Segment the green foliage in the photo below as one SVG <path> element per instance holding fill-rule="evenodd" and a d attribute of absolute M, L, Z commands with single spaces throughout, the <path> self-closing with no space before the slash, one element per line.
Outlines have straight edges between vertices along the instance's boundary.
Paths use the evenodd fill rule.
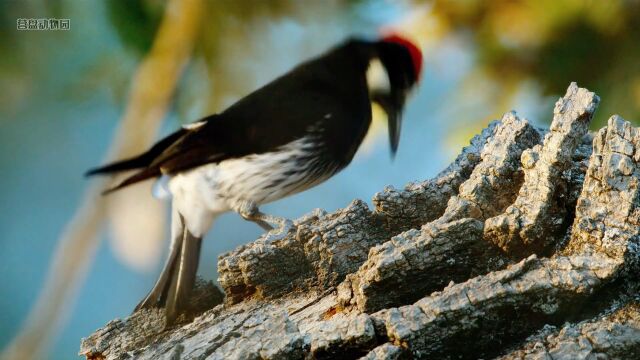
<path fill-rule="evenodd" d="M 599 94 L 605 101 L 598 113 L 592 128 L 600 128 L 612 113 L 618 113 L 629 119 L 640 121 L 640 67 L 638 60 L 640 55 L 640 2 L 631 1 L 527 0 L 516 2 L 499 0 L 488 2 L 471 1 L 463 3 L 454 1 L 436 1 L 434 14 L 447 25 L 448 33 L 462 32 L 471 34 L 477 54 L 476 70 L 487 74 L 494 83 L 515 91 L 518 87 L 513 84 L 534 80 L 540 87 L 542 96 L 559 95 L 572 80 Z M 510 92 L 504 91 L 502 96 L 511 96 Z"/>
<path fill-rule="evenodd" d="M 164 0 L 106 0 L 107 15 L 122 43 L 127 47 L 139 55 L 144 55 L 150 48 L 156 32 L 160 23 L 166 1 Z"/>

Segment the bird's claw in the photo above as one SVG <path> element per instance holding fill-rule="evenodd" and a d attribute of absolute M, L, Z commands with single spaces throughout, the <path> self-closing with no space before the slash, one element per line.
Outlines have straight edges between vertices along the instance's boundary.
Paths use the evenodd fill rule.
<path fill-rule="evenodd" d="M 267 231 L 265 239 L 269 241 L 274 241 L 283 239 L 286 235 L 294 229 L 295 225 L 291 220 L 285 218 L 262 213 L 254 202 L 250 201 L 242 201 L 235 209 L 240 216 L 247 220 L 254 222 Z"/>
<path fill-rule="evenodd" d="M 280 222 L 280 227 L 271 230 L 266 233 L 263 239 L 268 242 L 272 242 L 282 240 L 291 232 L 295 229 L 296 225 L 292 221 L 288 219 L 282 219 Z"/>

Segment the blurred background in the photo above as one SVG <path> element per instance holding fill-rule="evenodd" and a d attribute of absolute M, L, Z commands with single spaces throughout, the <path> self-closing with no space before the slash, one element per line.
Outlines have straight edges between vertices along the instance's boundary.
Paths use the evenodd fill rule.
<path fill-rule="evenodd" d="M 416 41 L 423 49 L 425 61 L 421 87 L 407 105 L 399 151 L 392 162 L 387 144 L 385 119 L 376 110 L 374 126 L 351 166 L 321 186 L 264 207 L 265 212 L 295 218 L 317 207 L 332 211 L 359 197 L 367 201 L 387 184 L 399 187 L 410 181 L 427 179 L 438 173 L 483 126 L 512 109 L 542 127 L 550 122 L 553 104 L 573 80 L 597 93 L 603 99 L 591 128 L 599 129 L 614 112 L 640 125 L 640 1 L 625 0 L 433 1 L 353 0 L 349 1 L 129 0 L 46 1 L 4 0 L 0 2 L 0 217 L 0 349 L 9 346 L 24 324 L 31 324 L 13 347 L 36 341 L 51 345 L 41 356 L 53 359 L 75 358 L 82 338 L 116 317 L 125 318 L 155 282 L 167 245 L 167 205 L 151 197 L 147 183 L 106 200 L 96 194 L 108 182 L 83 179 L 82 172 L 112 156 L 130 155 L 180 125 L 218 111 L 307 58 L 317 54 L 350 35 L 374 37 L 382 27 L 396 29 Z M 231 213 L 219 219 L 203 245 L 200 275 L 215 280 L 217 255 L 256 238 L 261 230 Z M 70 19 L 69 31 L 18 31 L 17 19 Z M 40 308 L 27 320 L 36 303 Z"/>

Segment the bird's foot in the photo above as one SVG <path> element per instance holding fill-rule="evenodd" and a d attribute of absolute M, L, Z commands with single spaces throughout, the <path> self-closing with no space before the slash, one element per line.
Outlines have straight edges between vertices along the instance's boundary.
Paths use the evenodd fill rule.
<path fill-rule="evenodd" d="M 265 240 L 270 241 L 275 241 L 283 239 L 288 233 L 292 231 L 295 227 L 294 223 L 290 220 L 285 218 L 266 214 L 260 212 L 256 204 L 250 201 L 244 201 L 237 207 L 236 211 L 245 219 L 256 223 L 268 232 L 265 237 Z"/>
<path fill-rule="evenodd" d="M 281 218 L 280 220 L 281 222 L 279 227 L 268 231 L 264 237 L 265 242 L 272 242 L 282 240 L 292 231 L 297 227 L 290 219 Z"/>
<path fill-rule="evenodd" d="M 267 215 L 260 212 L 258 206 L 254 202 L 248 201 L 243 201 L 237 206 L 236 211 L 243 219 L 250 221 L 255 223 L 265 230 L 268 231 L 273 230 L 274 227 L 270 225 L 267 221 L 263 219 Z"/>

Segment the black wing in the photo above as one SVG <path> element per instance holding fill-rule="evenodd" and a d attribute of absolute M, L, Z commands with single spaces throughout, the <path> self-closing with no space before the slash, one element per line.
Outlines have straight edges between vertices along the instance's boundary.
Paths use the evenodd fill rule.
<path fill-rule="evenodd" d="M 113 188 L 109 192 L 143 180 L 165 174 L 173 174 L 210 163 L 216 163 L 227 159 L 268 152 L 306 135 L 309 129 L 330 114 L 331 120 L 326 123 L 323 130 L 324 136 L 333 140 L 329 151 L 338 156 L 345 153 L 352 153 L 354 140 L 364 137 L 371 118 L 370 107 L 365 76 L 368 60 L 355 55 L 353 47 L 357 45 L 362 46 L 360 42 L 351 41 L 316 59 L 303 64 L 240 100 L 222 113 L 202 119 L 203 125 L 181 130 L 160 141 L 148 152 L 140 156 L 145 160 L 144 168 Z M 120 168 L 117 163 L 89 172 L 101 173 Z M 140 161 L 127 160 L 121 163 L 139 165 Z M 361 142 L 356 140 L 356 147 Z"/>

